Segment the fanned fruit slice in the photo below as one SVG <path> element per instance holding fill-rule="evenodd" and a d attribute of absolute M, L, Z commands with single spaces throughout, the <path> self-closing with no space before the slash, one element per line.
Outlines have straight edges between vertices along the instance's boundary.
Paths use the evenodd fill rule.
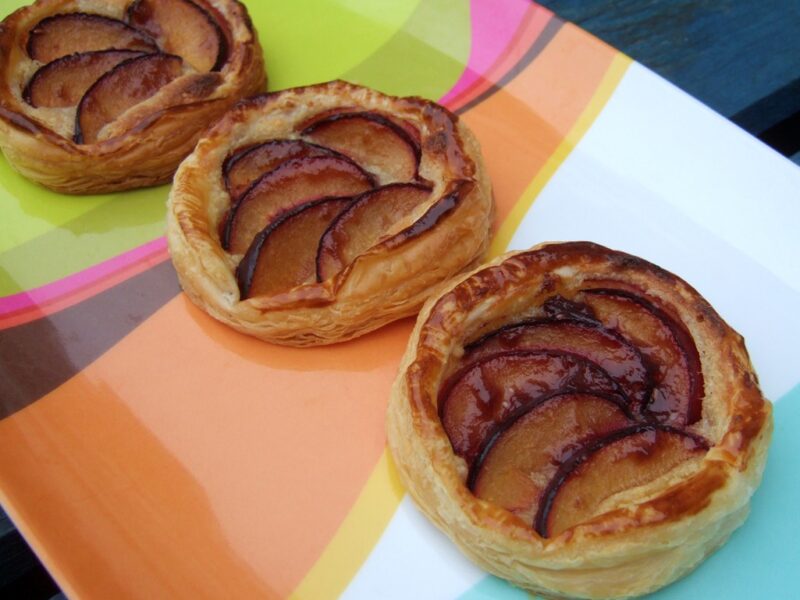
<path fill-rule="evenodd" d="M 27 44 L 27 52 L 32 59 L 47 63 L 70 54 L 109 49 L 127 49 L 148 52 L 155 52 L 159 50 L 153 39 L 146 33 L 133 28 L 119 20 L 99 15 L 78 12 L 53 15 L 42 20 L 30 31 Z"/>
<path fill-rule="evenodd" d="M 339 80 L 256 96 L 236 106 L 201 139 L 193 156 L 177 174 L 169 207 L 168 234 L 179 277 L 189 297 L 213 316 L 236 329 L 271 342 L 297 346 L 329 344 L 351 339 L 417 312 L 433 288 L 478 261 L 487 248 L 493 207 L 491 190 L 475 138 L 455 114 L 422 98 L 397 98 Z M 348 198 L 347 207 L 320 232 L 317 227 L 330 216 L 322 207 L 307 208 L 308 204 L 326 198 Z M 284 217 L 290 220 L 273 231 L 273 224 Z M 217 297 L 208 297 L 211 289 L 226 291 Z M 284 239 L 292 251 L 277 249 Z M 309 280 L 307 269 L 309 254 L 313 269 Z M 185 229 L 189 222 L 199 224 L 192 232 Z M 300 249 L 300 240 L 311 245 Z"/>
<path fill-rule="evenodd" d="M 0 125 L 0 145 L 19 173 L 55 191 L 72 194 L 97 194 L 155 185 L 171 181 L 178 165 L 192 151 L 202 131 L 243 98 L 255 95 L 265 90 L 264 55 L 245 5 L 238 0 L 37 0 L 11 13 L 0 25 L 0 49 L 16 48 L 14 52 L 0 51 L 0 72 L 18 74 L 11 78 L 0 77 L 0 95 L 3 106 Z"/>
<path fill-rule="evenodd" d="M 374 180 L 370 174 L 348 159 L 325 156 L 309 156 L 290 160 L 271 170 L 258 180 L 229 212 L 223 236 L 223 247 L 233 254 L 245 253 L 254 238 L 270 221 L 276 214 L 316 199 L 335 196 L 354 196 L 374 187 Z M 315 255 L 319 240 L 318 236 L 312 250 Z"/>
<path fill-rule="evenodd" d="M 409 216 L 414 209 L 430 198 L 431 188 L 420 184 L 398 184 L 384 186 L 364 193 L 334 220 L 320 240 L 317 258 L 317 281 L 324 281 L 340 271 L 358 256 L 376 244 L 394 224 Z"/>
<path fill-rule="evenodd" d="M 114 120 L 130 108 L 155 94 L 162 87 L 180 75 L 182 71 L 182 59 L 177 56 L 159 53 L 146 55 L 121 62 L 95 82 L 86 92 L 79 103 L 76 116 L 75 142 L 81 144 L 93 143 L 104 126 Z"/>
<path fill-rule="evenodd" d="M 477 497 L 490 501 L 511 511 L 528 523 L 532 524 L 543 492 L 561 464 L 585 443 L 632 424 L 632 419 L 626 407 L 614 398 L 584 394 L 559 394 L 525 408 L 502 421 L 489 436 L 470 471 L 468 486 Z"/>
<path fill-rule="evenodd" d="M 240 264 L 237 273 L 242 299 L 253 295 L 272 295 L 287 291 L 299 285 L 312 281 L 315 275 L 316 250 L 320 237 L 331 222 L 352 200 L 351 198 L 327 198 L 303 204 L 296 209 L 282 214 L 257 235 Z"/>
<path fill-rule="evenodd" d="M 633 405 L 641 406 L 649 394 L 650 376 L 640 351 L 620 335 L 596 325 L 576 320 L 555 320 L 539 319 L 504 327 L 478 340 L 466 348 L 464 362 L 471 362 L 488 355 L 511 350 L 539 350 L 574 353 L 600 366 L 619 384 L 621 390 Z"/>
<path fill-rule="evenodd" d="M 616 397 L 621 402 L 627 401 L 615 381 L 598 365 L 575 354 L 518 350 L 484 357 L 456 372 L 443 387 L 439 402 L 441 421 L 456 453 L 472 464 L 485 440 L 492 430 L 521 407 L 535 404 L 552 395 L 567 392 L 584 392 Z"/>
<path fill-rule="evenodd" d="M 255 181 L 284 162 L 297 158 L 324 156 L 333 156 L 337 154 L 329 149 L 299 140 L 278 139 L 265 142 L 237 150 L 228 157 L 223 164 L 223 175 L 226 187 L 231 197 L 232 203 L 236 203 Z"/>
<path fill-rule="evenodd" d="M 587 521 L 598 514 L 599 508 L 606 499 L 617 493 L 649 483 L 690 459 L 703 456 L 709 448 L 707 442 L 698 436 L 665 426 L 657 425 L 637 425 L 626 429 L 622 429 L 590 443 L 563 463 L 545 491 L 536 518 L 536 530 L 544 537 L 552 537 L 577 524 Z"/>
<path fill-rule="evenodd" d="M 148 33 L 159 42 L 163 50 L 180 56 L 195 69 L 202 72 L 218 70 L 224 65 L 228 53 L 226 37 L 220 25 L 208 11 L 190 0 L 136 0 L 128 7 L 127 16 L 130 24 Z"/>
<path fill-rule="evenodd" d="M 414 180 L 417 176 L 421 154 L 419 145 L 405 129 L 383 115 L 373 112 L 345 112 L 326 116 L 306 126 L 302 131 L 302 135 L 316 143 L 338 151 L 371 170 L 380 173 L 385 178 L 384 182 Z"/>
<path fill-rule="evenodd" d="M 760 392 L 743 340 L 692 287 L 678 277 L 642 259 L 588 242 L 545 243 L 529 250 L 509 252 L 448 285 L 428 301 L 412 333 L 387 413 L 387 439 L 401 477 L 425 512 L 481 566 L 534 593 L 557 597 L 627 598 L 653 592 L 690 570 L 740 525 L 751 495 L 760 481 L 772 427 L 771 407 Z M 704 374 L 711 374 L 714 383 L 704 386 Z"/>
<path fill-rule="evenodd" d="M 125 60 L 141 56 L 143 52 L 131 50 L 101 50 L 78 53 L 62 57 L 48 63 L 36 71 L 23 92 L 23 97 L 32 107 L 64 107 L 76 105 L 81 99 L 90 86 L 109 70 Z"/>
<path fill-rule="evenodd" d="M 704 387 L 698 351 L 694 342 L 684 326 L 652 302 L 638 294 L 611 288 L 586 290 L 578 296 L 607 328 L 615 330 L 636 345 L 654 368 L 654 387 L 650 401 L 643 408 L 643 412 L 661 422 L 680 426 L 694 424 L 701 416 Z"/>

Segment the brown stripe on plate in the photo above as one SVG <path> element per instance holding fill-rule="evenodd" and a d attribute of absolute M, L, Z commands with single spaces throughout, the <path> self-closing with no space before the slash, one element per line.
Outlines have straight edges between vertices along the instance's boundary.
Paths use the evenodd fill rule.
<path fill-rule="evenodd" d="M 462 106 L 454 110 L 455 113 L 461 115 L 490 97 L 502 89 L 519 74 L 539 55 L 555 36 L 564 24 L 564 21 L 554 15 L 548 22 L 519 61 L 500 78 L 497 82 L 480 94 Z"/>
<path fill-rule="evenodd" d="M 86 300 L 45 318 L 0 331 L 0 420 L 7 417 L 31 404 L 75 375 L 114 345 L 162 306 L 180 292 L 174 269 L 168 260 Z"/>

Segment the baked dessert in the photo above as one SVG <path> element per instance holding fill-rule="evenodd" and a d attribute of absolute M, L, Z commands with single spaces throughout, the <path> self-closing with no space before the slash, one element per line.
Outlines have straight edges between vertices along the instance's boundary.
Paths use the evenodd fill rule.
<path fill-rule="evenodd" d="M 178 169 L 168 203 L 168 237 L 171 256 L 183 288 L 191 300 L 214 317 L 240 331 L 275 343 L 302 346 L 332 343 L 349 339 L 416 312 L 435 287 L 479 261 L 487 247 L 494 206 L 478 143 L 467 127 L 445 108 L 424 99 L 392 97 L 341 80 L 268 94 L 244 101 L 223 117 L 208 133 Z"/>
<path fill-rule="evenodd" d="M 12 166 L 25 176 L 55 191 L 77 194 L 97 193 L 152 185 L 169 181 L 181 160 L 192 150 L 202 130 L 238 100 L 264 90 L 266 81 L 262 51 L 244 5 L 235 0 L 40 0 L 9 15 L 0 26 L 0 147 Z"/>
<path fill-rule="evenodd" d="M 393 389 L 387 416 L 388 442 L 403 481 L 423 512 L 481 567 L 530 591 L 557 598 L 623 598 L 651 592 L 692 570 L 743 522 L 765 464 L 772 427 L 771 404 L 762 397 L 742 339 L 693 288 L 679 278 L 642 259 L 586 242 L 544 244 L 527 251 L 509 253 L 455 280 L 423 306 Z"/>

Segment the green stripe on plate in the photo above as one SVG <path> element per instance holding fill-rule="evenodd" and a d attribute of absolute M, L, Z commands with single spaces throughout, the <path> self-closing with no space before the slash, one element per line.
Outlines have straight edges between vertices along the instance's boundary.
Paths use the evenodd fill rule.
<path fill-rule="evenodd" d="M 398 33 L 381 48 L 361 63 L 345 73 L 344 78 L 350 81 L 375 88 L 389 94 L 400 95 L 415 95 L 437 100 L 453 86 L 462 73 L 469 57 L 471 31 L 469 2 L 454 0 L 425 0 L 417 9 Z"/>
<path fill-rule="evenodd" d="M 259 35 L 265 58 L 270 91 L 325 81 L 338 78 L 377 52 L 400 30 L 421 0 L 405 0 L 390 2 L 373 2 L 369 0 L 340 0 L 336 2 L 320 0 L 294 0 L 287 2 L 265 2 L 261 0 L 250 0 L 245 2 Z"/>
<path fill-rule="evenodd" d="M 0 259 L 0 296 L 5 296 L 38 287 L 82 270 L 146 243 L 164 234 L 165 203 L 169 190 L 168 185 L 114 195 L 114 201 L 103 202 L 73 219 L 1 254 Z"/>

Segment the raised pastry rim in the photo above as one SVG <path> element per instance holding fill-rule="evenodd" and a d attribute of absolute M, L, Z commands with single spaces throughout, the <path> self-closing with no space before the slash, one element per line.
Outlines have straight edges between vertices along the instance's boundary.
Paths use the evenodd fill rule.
<path fill-rule="evenodd" d="M 347 340 L 378 328 L 391 321 L 416 313 L 436 286 L 480 261 L 487 248 L 494 209 L 489 180 L 484 168 L 477 139 L 457 117 L 439 105 L 421 98 L 389 96 L 368 88 L 338 80 L 256 96 L 240 102 L 209 130 L 176 174 L 168 202 L 167 233 L 172 257 L 185 292 L 195 303 L 217 319 L 245 333 L 276 343 L 301 346 L 325 344 Z M 339 107 L 378 111 L 409 120 L 420 129 L 422 154 L 419 174 L 433 184 L 432 198 L 455 194 L 459 198 L 447 215 L 438 215 L 437 225 L 420 235 L 389 238 L 358 257 L 350 266 L 329 281 L 309 283 L 281 295 L 240 300 L 234 274 L 235 258 L 220 248 L 218 227 L 229 204 L 220 167 L 232 150 L 260 141 L 286 136 L 311 116 Z M 430 256 L 442 257 L 431 265 Z"/>
<path fill-rule="evenodd" d="M 58 192 L 74 194 L 99 193 L 152 185 L 168 182 L 180 162 L 192 149 L 203 130 L 239 99 L 263 91 L 266 84 L 263 55 L 255 30 L 244 6 L 237 0 L 205 0 L 225 22 L 225 27 L 231 36 L 228 59 L 219 72 L 187 74 L 170 83 L 158 94 L 134 107 L 119 118 L 125 131 L 90 144 L 76 144 L 70 136 L 62 136 L 36 116 L 36 110 L 28 105 L 21 96 L 26 84 L 19 66 L 20 60 L 33 65 L 25 50 L 28 32 L 41 19 L 63 12 L 86 12 L 95 9 L 102 15 L 122 19 L 129 0 L 93 0 L 89 3 L 76 0 L 39 0 L 33 4 L 20 8 L 5 19 L 0 28 L 0 147 L 12 166 L 25 176 Z"/>
<path fill-rule="evenodd" d="M 387 416 L 388 441 L 402 478 L 420 508 L 480 566 L 528 590 L 560 597 L 606 598 L 642 594 L 656 589 L 688 572 L 724 541 L 746 516 L 750 497 L 760 481 L 772 428 L 771 405 L 761 394 L 741 336 L 734 332 L 696 291 L 679 278 L 639 258 L 583 241 L 560 244 L 541 244 L 529 250 L 508 253 L 451 282 L 422 308 L 395 381 Z M 553 285 L 553 273 L 585 270 L 607 277 L 613 272 L 622 282 L 647 286 L 647 291 L 674 301 L 680 299 L 681 315 L 695 339 L 699 340 L 704 376 L 712 381 L 711 391 L 722 407 L 723 422 L 710 423 L 704 414 L 698 430 L 713 438 L 712 446 L 695 471 L 664 482 L 663 490 L 650 494 L 546 540 L 510 512 L 474 497 L 465 486 L 465 462 L 455 455 L 437 414 L 437 398 L 448 360 L 475 331 L 466 332 L 465 317 L 480 314 L 478 321 L 492 322 L 492 310 L 511 307 L 527 288 L 533 296 Z M 710 356 L 708 344 L 714 344 L 717 359 Z"/>

